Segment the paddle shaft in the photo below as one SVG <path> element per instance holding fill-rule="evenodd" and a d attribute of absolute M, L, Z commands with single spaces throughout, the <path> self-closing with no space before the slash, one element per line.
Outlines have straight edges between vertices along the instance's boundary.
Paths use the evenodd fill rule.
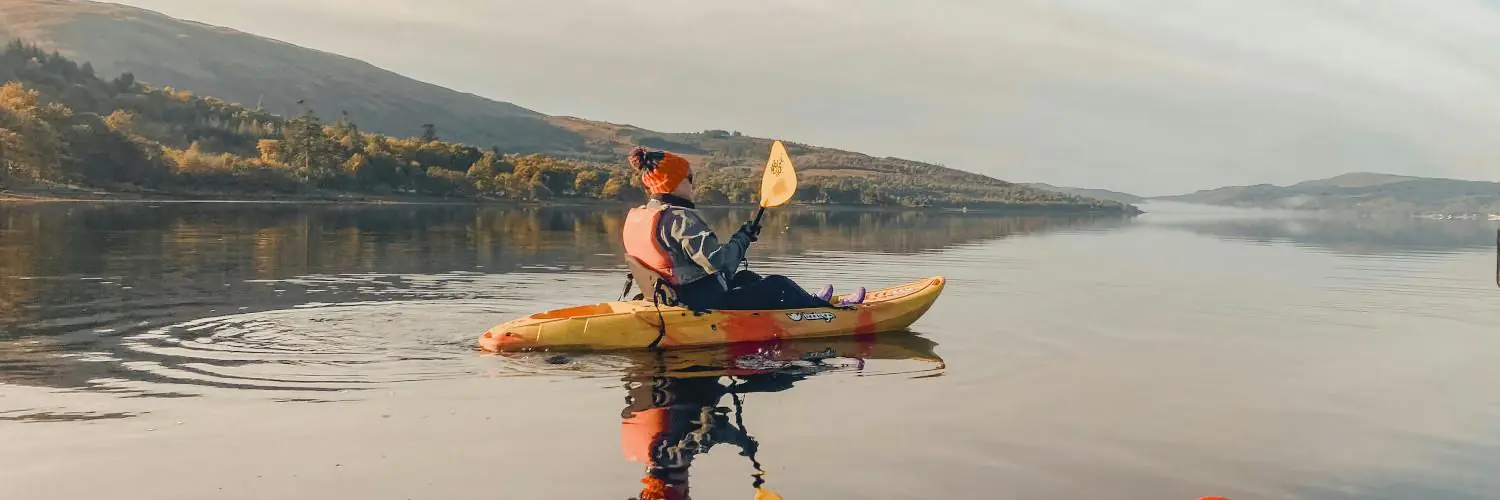
<path fill-rule="evenodd" d="M 731 376 L 730 394 L 735 407 L 735 419 L 740 432 L 747 438 L 753 442 L 754 438 L 750 436 L 743 422 L 743 408 L 740 394 L 732 392 L 740 382 Z M 751 474 L 754 479 L 752 486 L 758 490 L 765 483 L 764 476 L 765 472 L 763 467 L 756 458 L 756 453 L 758 450 L 758 445 L 751 445 L 754 447 L 746 451 L 746 455 L 750 460 L 757 473 Z"/>
<path fill-rule="evenodd" d="M 765 206 L 760 207 L 754 220 L 750 227 L 758 228 L 764 214 L 766 210 Z M 744 266 L 745 269 L 748 269 L 748 255 L 744 256 L 741 262 Z"/>

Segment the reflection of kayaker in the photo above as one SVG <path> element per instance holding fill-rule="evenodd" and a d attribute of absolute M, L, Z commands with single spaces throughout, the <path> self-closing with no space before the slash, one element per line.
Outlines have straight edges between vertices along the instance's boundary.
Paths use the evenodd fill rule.
<path fill-rule="evenodd" d="M 642 480 L 643 487 L 638 500 L 684 500 L 690 498 L 689 471 L 694 459 L 719 444 L 728 444 L 740 449 L 740 455 L 749 458 L 756 471 L 752 485 L 757 491 L 756 498 L 781 498 L 764 487 L 756 455 L 758 443 L 744 428 L 741 420 L 739 394 L 750 392 L 772 392 L 786 389 L 803 375 L 761 374 L 748 376 L 743 384 L 722 385 L 719 378 L 689 378 L 649 377 L 633 380 L 629 386 L 629 405 L 622 414 L 622 447 L 627 459 L 646 464 L 646 473 Z M 734 398 L 736 422 L 731 422 L 729 415 L 732 410 L 718 404 L 727 393 Z"/>
<path fill-rule="evenodd" d="M 624 245 L 635 284 L 642 293 L 669 303 L 678 303 L 695 310 L 762 310 L 828 307 L 833 294 L 832 286 L 827 287 L 818 295 L 811 294 L 787 277 L 778 275 L 761 276 L 747 270 L 735 272 L 761 231 L 759 222 L 747 222 L 726 241 L 722 242 L 696 210 L 693 200 L 693 174 L 688 160 L 673 153 L 636 148 L 629 156 L 630 165 L 640 171 L 642 183 L 650 196 L 648 203 L 629 211 L 623 233 Z M 862 301 L 865 293 L 863 288 L 841 300 L 840 305 L 852 305 Z"/>
<path fill-rule="evenodd" d="M 816 341 L 769 342 L 741 344 L 719 349 L 697 349 L 637 356 L 625 379 L 628 392 L 627 406 L 622 412 L 622 449 L 627 459 L 647 465 L 638 500 L 689 499 L 689 470 L 695 458 L 721 444 L 739 448 L 740 455 L 748 458 L 753 468 L 752 482 L 757 500 L 781 499 L 780 495 L 765 488 L 764 471 L 757 458 L 758 443 L 747 431 L 743 421 L 742 398 L 744 394 L 779 392 L 812 375 L 849 368 L 829 361 L 834 358 L 858 359 L 855 370 L 862 369 L 865 360 L 917 360 L 936 363 L 939 371 L 944 364 L 933 350 L 937 344 L 919 336 L 895 335 L 886 337 L 844 338 Z M 732 409 L 720 404 L 728 394 Z"/>

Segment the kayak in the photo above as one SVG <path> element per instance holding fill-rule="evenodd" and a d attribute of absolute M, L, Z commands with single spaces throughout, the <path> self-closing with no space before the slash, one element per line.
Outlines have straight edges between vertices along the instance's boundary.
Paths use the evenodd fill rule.
<path fill-rule="evenodd" d="M 648 348 L 661 337 L 656 347 L 666 349 L 747 342 L 831 337 L 889 332 L 905 329 L 923 316 L 934 303 L 944 288 L 945 277 L 936 276 L 889 288 L 867 292 L 864 302 L 854 306 L 777 310 L 717 310 L 698 314 L 682 307 L 657 305 L 647 301 L 615 301 L 546 311 L 519 318 L 492 328 L 479 338 L 481 349 L 493 352 L 549 350 L 623 350 Z M 835 297 L 831 302 L 838 303 L 842 297 Z"/>

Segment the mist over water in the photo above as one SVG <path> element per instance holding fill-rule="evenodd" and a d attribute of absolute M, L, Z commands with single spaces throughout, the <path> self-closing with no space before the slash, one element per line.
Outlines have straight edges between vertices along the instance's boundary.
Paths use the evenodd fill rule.
<path fill-rule="evenodd" d="M 686 351 L 659 358 L 641 353 L 491 356 L 475 349 L 476 336 L 494 324 L 542 309 L 616 299 L 624 279 L 619 232 L 625 207 L 511 209 L 455 205 L 69 204 L 0 205 L 0 441 L 0 476 L 23 498 L 266 498 L 628 497 L 639 492 L 642 466 L 621 455 L 620 419 L 654 380 L 693 388 L 677 395 L 732 410 L 756 438 L 768 485 L 787 498 L 1200 498 L 1486 498 L 1500 489 L 1500 398 L 1489 388 L 1500 352 L 1500 290 L 1495 283 L 1495 222 L 1355 219 L 1159 205 L 1137 218 L 803 209 L 775 210 L 751 255 L 753 269 L 789 275 L 807 287 L 880 287 L 940 274 L 951 281 L 941 300 L 911 331 L 869 337 Z M 750 497 L 750 462 L 716 446 L 692 465 L 694 498 Z M 742 410 L 722 393 L 694 381 L 747 370 L 771 374 L 745 390 Z M 725 233 L 754 215 L 748 210 L 711 209 L 711 221 Z M 162 466 L 178 467 L 180 481 L 138 481 Z M 80 466 L 96 472 L 92 481 L 67 480 Z"/>

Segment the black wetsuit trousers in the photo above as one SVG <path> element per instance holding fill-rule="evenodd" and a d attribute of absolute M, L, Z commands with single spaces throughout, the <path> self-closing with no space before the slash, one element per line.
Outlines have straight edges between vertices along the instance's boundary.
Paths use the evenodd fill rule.
<path fill-rule="evenodd" d="M 727 291 L 720 287 L 716 279 L 705 278 L 678 288 L 678 300 L 691 309 L 698 310 L 778 310 L 823 307 L 829 307 L 830 303 L 812 295 L 786 276 L 776 275 L 762 276 L 748 270 L 741 270 L 731 279 Z"/>

